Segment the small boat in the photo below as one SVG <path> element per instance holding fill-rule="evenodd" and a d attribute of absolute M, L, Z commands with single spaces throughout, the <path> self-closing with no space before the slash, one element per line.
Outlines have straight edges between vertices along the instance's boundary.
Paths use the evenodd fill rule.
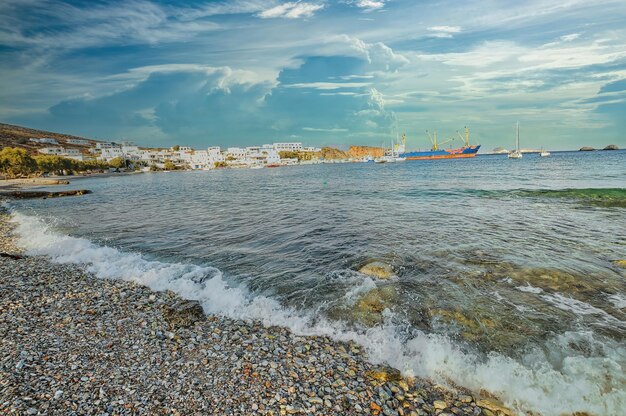
<path fill-rule="evenodd" d="M 268 168 L 276 168 L 281 166 L 283 165 L 277 164 L 269 164 L 265 166 Z"/>
<path fill-rule="evenodd" d="M 546 157 L 550 156 L 550 152 L 547 151 L 542 148 L 540 153 L 540 157 Z"/>
<path fill-rule="evenodd" d="M 516 149 L 508 154 L 508 158 L 511 159 L 521 159 L 522 157 L 522 153 L 520 152 L 519 143 L 519 122 L 517 122 L 516 127 Z"/>
<path fill-rule="evenodd" d="M 375 162 L 378 163 L 392 163 L 396 161 L 395 157 L 386 155 L 375 159 Z"/>

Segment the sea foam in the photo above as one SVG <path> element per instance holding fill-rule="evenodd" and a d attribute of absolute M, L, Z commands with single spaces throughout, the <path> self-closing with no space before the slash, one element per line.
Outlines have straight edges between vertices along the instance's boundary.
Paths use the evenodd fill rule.
<path fill-rule="evenodd" d="M 146 260 L 141 254 L 123 252 L 114 248 L 96 245 L 88 240 L 56 233 L 39 218 L 14 211 L 12 218 L 17 227 L 18 242 L 30 255 L 47 255 L 53 262 L 78 264 L 99 278 L 133 281 L 147 286 L 156 291 L 171 290 L 185 298 L 200 301 L 206 313 L 241 319 L 258 320 L 264 324 L 285 326 L 298 335 L 321 335 L 344 341 L 354 341 L 363 346 L 373 364 L 385 363 L 401 370 L 406 374 L 432 378 L 444 383 L 448 380 L 476 391 L 483 389 L 497 395 L 509 406 L 521 412 L 531 410 L 547 415 L 560 415 L 578 411 L 607 415 L 619 415 L 626 407 L 626 350 L 623 346 L 602 344 L 589 332 L 561 334 L 546 342 L 548 349 L 536 348 L 518 360 L 493 352 L 483 355 L 469 351 L 444 335 L 430 334 L 415 330 L 409 338 L 393 322 L 389 315 L 383 325 L 358 331 L 336 322 L 331 322 L 308 311 L 300 311 L 282 306 L 274 299 L 263 296 L 254 296 L 245 286 L 230 284 L 221 271 L 213 267 Z M 598 353 L 587 357 L 571 345 L 594 345 Z M 373 284 L 365 281 L 361 287 L 355 287 L 355 292 L 359 292 Z M 351 299 L 355 293 L 347 292 L 346 296 Z"/>

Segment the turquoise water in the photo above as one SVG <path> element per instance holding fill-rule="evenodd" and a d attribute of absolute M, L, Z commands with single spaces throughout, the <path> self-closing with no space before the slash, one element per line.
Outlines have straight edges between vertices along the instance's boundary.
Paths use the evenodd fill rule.
<path fill-rule="evenodd" d="M 58 261 L 82 263 L 101 277 L 135 280 L 158 289 L 173 289 L 188 297 L 202 300 L 206 311 L 289 326 L 296 332 L 325 334 L 362 343 L 373 361 L 391 364 L 406 372 L 491 391 L 519 410 L 536 410 L 550 415 L 584 410 L 596 414 L 619 414 L 626 405 L 626 274 L 614 261 L 626 258 L 626 151 L 589 153 L 563 152 L 545 158 L 526 154 L 522 160 L 509 160 L 502 155 L 463 160 L 420 161 L 391 164 L 331 164 L 256 170 L 227 170 L 150 174 L 77 180 L 68 188 L 88 188 L 94 193 L 83 197 L 17 202 L 13 204 L 25 246 L 35 253 L 49 254 Z M 356 271 L 374 259 L 391 264 L 396 275 L 386 281 L 369 278 Z"/>

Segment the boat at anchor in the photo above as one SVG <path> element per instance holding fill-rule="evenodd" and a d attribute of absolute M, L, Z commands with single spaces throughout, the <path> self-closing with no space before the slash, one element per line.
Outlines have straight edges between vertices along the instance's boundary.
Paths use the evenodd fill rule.
<path fill-rule="evenodd" d="M 399 152 L 399 157 L 409 160 L 449 159 L 466 158 L 474 158 L 482 145 L 469 145 L 469 129 L 465 126 L 465 136 L 464 138 L 459 135 L 464 141 L 464 146 L 454 149 L 443 149 L 439 147 L 454 140 L 454 138 L 442 143 L 438 143 L 436 129 L 434 132 L 434 138 L 427 132 L 432 144 L 431 151 L 421 151 L 405 152 L 404 150 L 406 142 L 405 134 L 402 135 L 402 152 Z"/>

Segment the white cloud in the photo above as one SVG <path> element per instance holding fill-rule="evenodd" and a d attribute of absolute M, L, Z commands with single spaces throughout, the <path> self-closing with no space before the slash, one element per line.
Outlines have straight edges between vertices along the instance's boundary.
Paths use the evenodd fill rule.
<path fill-rule="evenodd" d="M 385 1 L 383 0 L 359 0 L 355 3 L 357 7 L 365 9 L 367 11 L 377 10 L 382 9 L 385 5 Z"/>
<path fill-rule="evenodd" d="M 577 39 L 581 36 L 580 35 L 579 33 L 575 33 L 566 35 L 560 37 L 560 40 L 564 42 L 569 42 Z"/>
<path fill-rule="evenodd" d="M 329 37 L 329 42 L 347 43 L 352 50 L 357 52 L 360 56 L 365 58 L 374 68 L 374 70 L 394 71 L 410 62 L 404 55 L 396 53 L 392 49 L 382 42 L 368 43 L 358 38 L 349 36 L 344 34 L 344 35 Z"/>
<path fill-rule="evenodd" d="M 300 83 L 290 84 L 284 85 L 284 87 L 291 88 L 311 88 L 321 90 L 333 90 L 343 88 L 360 88 L 365 87 L 370 85 L 372 83 L 363 83 L 349 82 L 343 83 L 321 82 L 313 82 L 309 83 Z"/>
<path fill-rule="evenodd" d="M 429 35 L 432 37 L 441 38 L 452 38 L 454 34 L 461 33 L 461 26 L 443 26 L 433 26 L 428 28 L 428 31 L 433 32 Z"/>
<path fill-rule="evenodd" d="M 301 129 L 305 131 L 316 132 L 328 132 L 332 133 L 337 132 L 345 132 L 349 131 L 348 129 L 344 128 L 318 128 L 308 127 L 304 127 Z"/>
<path fill-rule="evenodd" d="M 312 16 L 319 10 L 323 9 L 325 5 L 321 4 L 302 2 L 289 2 L 264 10 L 257 15 L 262 18 L 285 18 L 290 19 L 307 18 Z"/>

